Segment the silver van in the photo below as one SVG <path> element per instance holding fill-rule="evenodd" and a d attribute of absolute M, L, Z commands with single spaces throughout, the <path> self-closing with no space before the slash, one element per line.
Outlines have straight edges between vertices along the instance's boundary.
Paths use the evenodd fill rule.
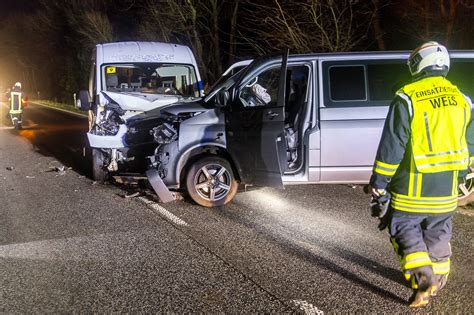
<path fill-rule="evenodd" d="M 129 122 L 124 145 L 135 145 L 153 140 L 158 146 L 149 158 L 149 166 L 169 188 L 184 188 L 197 204 L 210 207 L 226 204 L 235 196 L 238 184 L 281 187 L 285 185 L 304 184 L 367 183 L 371 174 L 376 152 L 389 106 L 395 91 L 411 78 L 406 63 L 409 52 L 367 52 L 296 55 L 278 54 L 255 59 L 246 67 L 217 86 L 204 98 L 196 102 L 178 103 L 148 112 L 146 116 L 135 116 Z M 474 51 L 457 51 L 451 53 L 451 69 L 448 77 L 466 94 L 474 96 Z M 465 192 L 469 194 L 473 190 L 472 175 Z"/>

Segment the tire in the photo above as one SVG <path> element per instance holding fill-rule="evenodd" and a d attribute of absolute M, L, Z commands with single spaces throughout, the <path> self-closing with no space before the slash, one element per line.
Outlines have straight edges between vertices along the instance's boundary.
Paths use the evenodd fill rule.
<path fill-rule="evenodd" d="M 189 168 L 186 175 L 186 189 L 191 198 L 198 204 L 205 207 L 217 207 L 222 206 L 230 202 L 234 197 L 238 188 L 238 184 L 233 173 L 232 167 L 226 159 L 216 156 L 206 156 L 192 163 Z"/>
<path fill-rule="evenodd" d="M 92 148 L 92 179 L 100 183 L 104 183 L 107 179 L 108 177 L 108 172 L 106 168 L 104 166 L 104 162 L 105 158 L 104 154 L 101 150 L 94 148 Z"/>
<path fill-rule="evenodd" d="M 458 201 L 458 205 L 461 206 L 467 205 L 469 202 L 473 202 L 474 200 L 474 172 L 472 172 L 467 175 L 466 181 L 463 186 L 461 189 L 461 187 L 459 188 Z"/>

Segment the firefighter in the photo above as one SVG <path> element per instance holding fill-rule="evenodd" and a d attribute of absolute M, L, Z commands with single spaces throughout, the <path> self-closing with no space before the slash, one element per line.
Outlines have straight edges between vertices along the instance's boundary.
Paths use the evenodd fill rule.
<path fill-rule="evenodd" d="M 9 100 L 10 102 L 10 111 L 9 111 L 12 123 L 16 129 L 22 129 L 22 113 L 23 109 L 27 104 L 27 99 L 22 90 L 22 86 L 20 82 L 16 82 L 11 91 Z"/>
<path fill-rule="evenodd" d="M 428 304 L 431 296 L 435 296 L 446 284 L 450 270 L 452 223 L 453 213 L 457 207 L 458 177 L 465 175 L 474 155 L 474 139 L 473 106 L 471 100 L 446 78 L 450 65 L 450 61 L 447 49 L 436 42 L 427 42 L 412 52 L 407 62 L 413 81 L 398 90 L 389 110 L 378 149 L 370 183 L 372 198 L 372 215 L 381 218 L 382 223 L 387 222 L 392 244 L 400 260 L 401 268 L 406 279 L 414 291 L 409 303 L 410 307 L 422 307 Z"/>

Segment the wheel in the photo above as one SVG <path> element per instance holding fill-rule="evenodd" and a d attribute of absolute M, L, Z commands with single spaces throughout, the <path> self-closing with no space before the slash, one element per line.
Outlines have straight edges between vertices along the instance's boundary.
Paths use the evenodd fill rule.
<path fill-rule="evenodd" d="M 474 201 L 474 172 L 470 172 L 466 177 L 466 182 L 463 184 L 459 186 L 458 203 L 458 205 L 463 206 L 469 203 L 470 202 Z"/>
<path fill-rule="evenodd" d="M 94 180 L 100 183 L 104 183 L 107 179 L 108 175 L 108 172 L 104 165 L 105 155 L 100 149 L 92 148 L 92 176 Z"/>
<path fill-rule="evenodd" d="M 20 123 L 17 121 L 15 121 L 15 126 L 13 127 L 17 130 L 21 130 L 22 128 L 22 123 Z"/>
<path fill-rule="evenodd" d="M 207 156 L 195 161 L 189 168 L 186 177 L 186 189 L 192 199 L 199 205 L 207 207 L 216 207 L 224 205 L 231 201 L 237 192 L 238 184 L 235 179 L 231 165 L 226 159 L 216 156 Z"/>

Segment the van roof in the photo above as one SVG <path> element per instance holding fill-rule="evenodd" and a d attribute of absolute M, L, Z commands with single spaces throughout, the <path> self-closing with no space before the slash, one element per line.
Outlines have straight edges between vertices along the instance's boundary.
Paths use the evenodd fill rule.
<path fill-rule="evenodd" d="M 195 64 L 195 59 L 189 47 L 182 45 L 158 42 L 131 41 L 127 42 L 116 42 L 96 45 L 97 55 L 101 54 L 102 63 L 121 62 L 163 62 L 187 64 Z"/>
<path fill-rule="evenodd" d="M 363 51 L 361 52 L 340 52 L 320 53 L 298 54 L 290 54 L 289 58 L 290 57 L 348 57 L 367 56 L 376 58 L 378 56 L 407 58 L 410 55 L 411 51 Z M 474 57 L 474 50 L 449 50 L 449 54 L 452 56 L 461 57 Z"/>

